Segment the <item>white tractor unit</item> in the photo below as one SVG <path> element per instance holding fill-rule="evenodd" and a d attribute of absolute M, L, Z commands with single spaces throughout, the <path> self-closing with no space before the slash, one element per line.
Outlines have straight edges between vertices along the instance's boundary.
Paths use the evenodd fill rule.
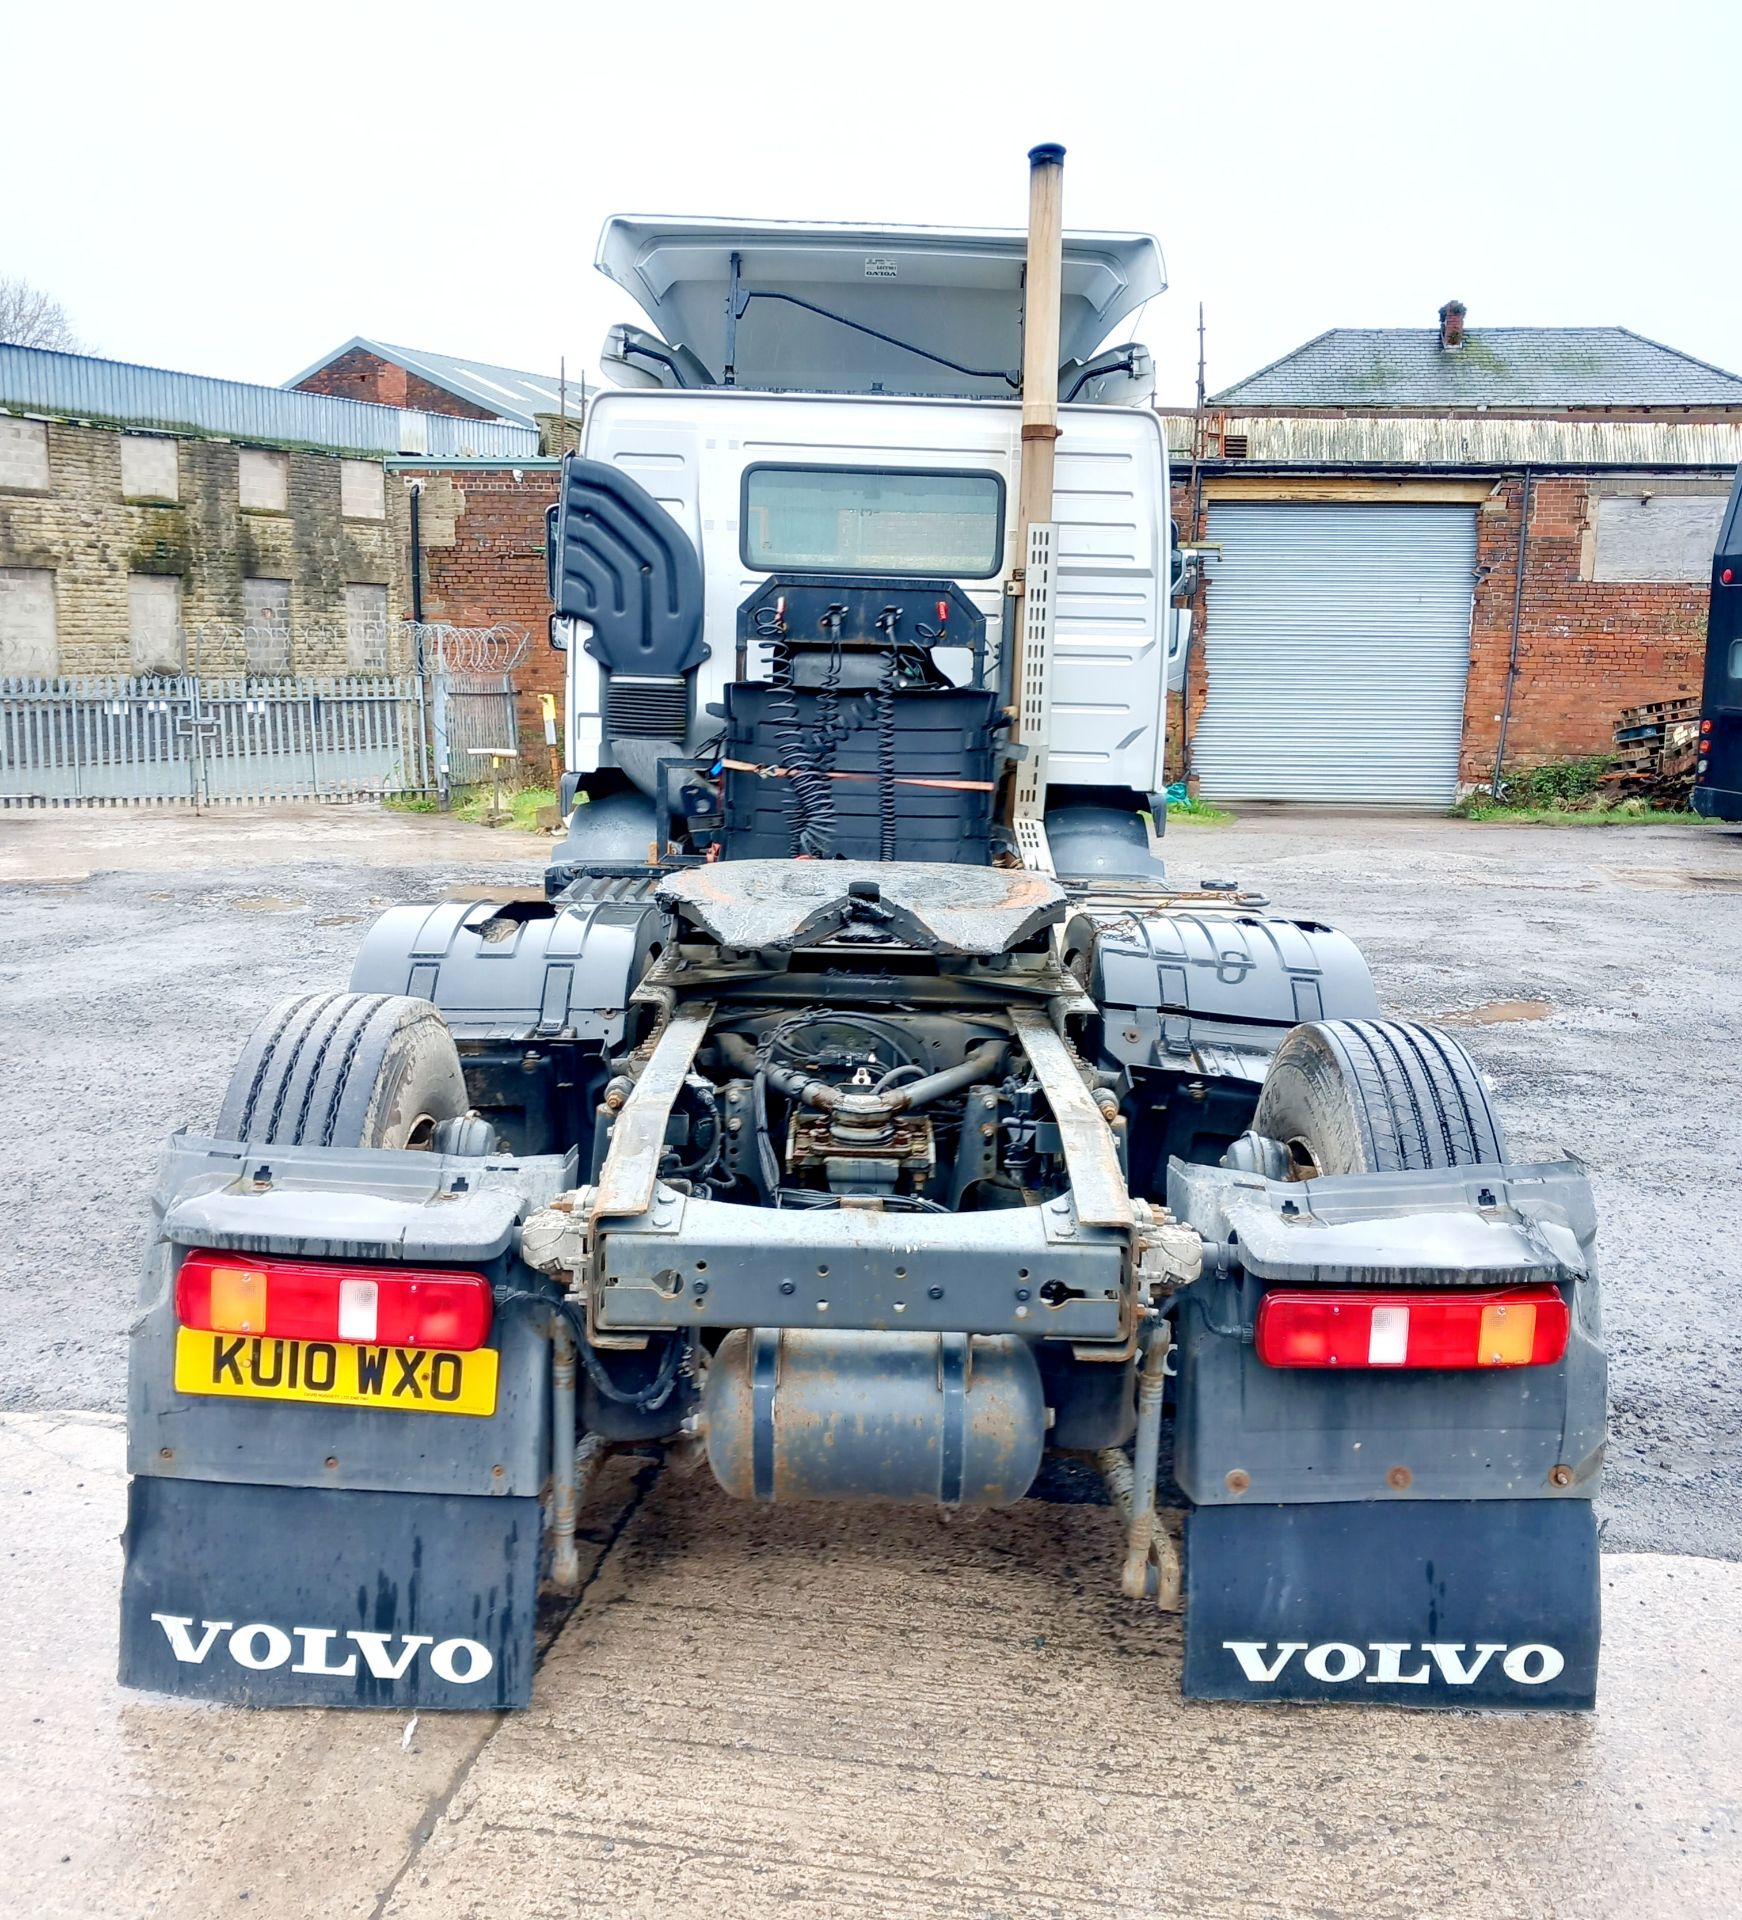
<path fill-rule="evenodd" d="M 1368 966 L 1346 935 L 1225 884 L 1171 885 L 1160 853 L 1166 690 L 1182 652 L 1165 446 L 1142 348 L 1101 344 L 1164 286 L 1153 240 L 1061 232 L 1062 149 L 1031 153 L 1029 234 L 622 219 L 606 226 L 598 261 L 652 322 L 612 329 L 605 361 L 622 386 L 594 401 L 550 518 L 551 637 L 568 651 L 568 821 L 542 899 L 394 907 L 366 935 L 348 987 L 288 999 L 255 1029 L 209 1132 L 177 1134 L 164 1152 L 132 1352 L 121 1677 L 135 1685 L 248 1704 L 511 1707 L 531 1697 L 538 1602 L 578 1590 L 577 1510 L 610 1451 L 681 1449 L 743 1500 L 1006 1504 L 1055 1487 L 1105 1489 L 1132 1604 L 1184 1610 L 1183 1688 L 1192 1697 L 1577 1708 L 1595 1700 L 1599 1603 L 1593 1499 L 1607 1435 L 1592 1196 L 1577 1162 L 1515 1163 L 1480 1072 L 1454 1036 L 1380 1015 Z"/>

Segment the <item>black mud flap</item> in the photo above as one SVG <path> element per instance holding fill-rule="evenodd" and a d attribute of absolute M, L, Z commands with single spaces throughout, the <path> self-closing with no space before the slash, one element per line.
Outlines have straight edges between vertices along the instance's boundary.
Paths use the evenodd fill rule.
<path fill-rule="evenodd" d="M 1193 1509 L 1186 1519 L 1187 1612 L 1183 1692 L 1190 1698 L 1245 1700 L 1366 1700 L 1416 1707 L 1589 1709 L 1595 1705 L 1600 1605 L 1595 1520 L 1587 1501 L 1370 1502 Z"/>
<path fill-rule="evenodd" d="M 253 1706 L 384 1707 L 398 1709 L 492 1709 L 527 1705 L 532 1684 L 541 1512 L 538 1500 L 176 1481 L 139 1477 L 130 1486 L 122 1601 L 120 1680 L 135 1687 Z"/>

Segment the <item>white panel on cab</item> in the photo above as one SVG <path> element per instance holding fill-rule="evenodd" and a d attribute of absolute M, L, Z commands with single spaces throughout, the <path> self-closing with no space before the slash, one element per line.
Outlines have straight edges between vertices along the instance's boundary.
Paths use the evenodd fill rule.
<path fill-rule="evenodd" d="M 718 728 L 706 711 L 735 673 L 737 607 L 768 575 L 743 554 L 741 507 L 747 469 L 763 465 L 986 472 L 999 476 L 1006 495 L 1003 555 L 995 575 L 957 583 L 987 618 L 988 660 L 999 659 L 1014 546 L 1021 410 L 1015 403 L 783 394 L 717 389 L 612 390 L 596 398 L 588 416 L 585 452 L 632 474 L 692 532 L 703 562 L 708 658 L 699 670 L 692 747 Z M 1158 416 L 1146 410 L 1082 406 L 1062 408 L 1057 458 L 1056 667 L 1050 729 L 1052 784 L 1115 785 L 1143 792 L 1152 788 L 1162 729 L 1168 532 L 1166 452 Z M 943 650 L 938 662 L 958 680 L 970 671 L 967 651 Z M 572 703 L 578 733 L 598 739 L 598 721 Z M 585 678 L 584 658 L 570 652 L 578 676 Z M 578 757 L 583 772 L 602 761 Z M 590 751 L 609 756 L 608 741 Z"/>

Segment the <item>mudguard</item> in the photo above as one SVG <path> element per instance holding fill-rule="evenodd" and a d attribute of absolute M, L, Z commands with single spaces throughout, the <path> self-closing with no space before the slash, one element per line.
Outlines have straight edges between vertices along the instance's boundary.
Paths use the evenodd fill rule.
<path fill-rule="evenodd" d="M 531 1697 L 541 1528 L 539 1501 L 169 1481 L 142 1477 L 131 1482 L 125 1548 L 119 1678 L 126 1685 L 242 1705 L 369 1706 L 415 1710 L 523 1707 Z"/>
<path fill-rule="evenodd" d="M 357 955 L 350 982 L 353 991 L 405 994 L 430 1000 L 440 1008 L 456 1038 L 595 1040 L 612 1047 L 621 1041 L 628 997 L 669 922 L 651 901 L 646 878 L 591 881 L 589 897 L 563 902 L 445 903 L 391 908 L 372 925 Z"/>
<path fill-rule="evenodd" d="M 1596 1523 L 1588 1502 L 1413 1501 L 1198 1509 L 1187 1516 L 1184 1695 L 1196 1699 L 1373 1702 L 1428 1708 L 1591 1708 L 1595 1704 L 1600 1616 Z"/>
<path fill-rule="evenodd" d="M 124 1542 L 120 1676 L 125 1684 L 249 1705 L 369 1705 L 414 1709 L 523 1706 L 530 1694 L 546 1486 L 552 1450 L 550 1314 L 538 1295 L 546 1283 L 519 1262 L 518 1225 L 527 1213 L 575 1184 L 574 1156 L 491 1157 L 234 1143 L 178 1135 L 165 1150 L 153 1199 L 154 1225 L 129 1349 L 129 1520 Z M 396 1382 L 367 1405 L 245 1395 L 179 1378 L 174 1282 L 182 1254 L 191 1247 L 482 1271 L 502 1294 L 487 1343 L 497 1353 L 497 1398 L 490 1414 L 452 1414 L 424 1407 L 416 1383 L 404 1391 L 382 1348 L 374 1380 Z M 224 1381 L 279 1387 L 286 1342 L 236 1336 Z"/>
<path fill-rule="evenodd" d="M 1182 906 L 1145 911 L 1082 913 L 1066 927 L 1064 950 L 1087 958 L 1086 987 L 1103 1013 L 1103 1052 L 1130 1069 L 1205 1072 L 1259 1081 L 1283 1032 L 1306 1021 L 1377 1016 L 1377 1000 L 1367 963 L 1349 936 L 1322 924 L 1229 909 L 1201 910 Z"/>
<path fill-rule="evenodd" d="M 1410 1499 L 1588 1503 L 1595 1490 L 1606 1443 L 1606 1368 L 1595 1260 L 1596 1212 L 1584 1170 L 1576 1161 L 1353 1175 L 1297 1183 L 1175 1161 L 1168 1174 L 1169 1209 L 1208 1238 L 1237 1248 L 1236 1271 L 1203 1277 L 1182 1292 L 1174 1319 L 1179 1381 L 1174 1464 L 1179 1485 L 1198 1507 L 1272 1501 L 1312 1503 Z M 1501 1287 L 1544 1284 L 1562 1290 L 1572 1321 L 1566 1354 L 1552 1366 L 1414 1372 L 1274 1368 L 1260 1361 L 1252 1340 L 1259 1303 L 1266 1286 Z"/>

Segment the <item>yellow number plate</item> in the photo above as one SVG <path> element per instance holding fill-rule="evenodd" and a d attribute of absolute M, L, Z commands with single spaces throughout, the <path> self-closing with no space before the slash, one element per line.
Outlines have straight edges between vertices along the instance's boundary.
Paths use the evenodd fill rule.
<path fill-rule="evenodd" d="M 175 1387 L 182 1394 L 261 1398 L 392 1410 L 490 1416 L 496 1408 L 499 1355 L 491 1348 L 462 1352 L 300 1341 L 215 1333 L 183 1327 L 177 1333 Z"/>

